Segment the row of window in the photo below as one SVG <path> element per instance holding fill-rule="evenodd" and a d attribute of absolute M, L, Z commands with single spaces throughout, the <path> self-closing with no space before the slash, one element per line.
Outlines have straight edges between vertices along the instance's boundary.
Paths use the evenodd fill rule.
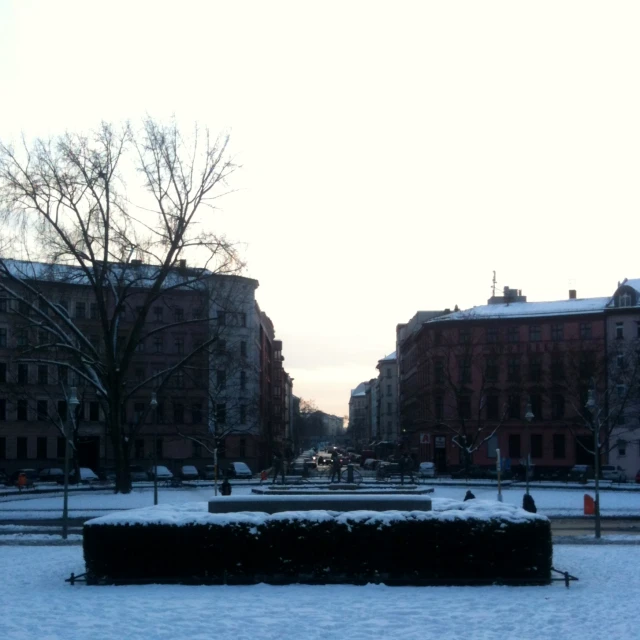
<path fill-rule="evenodd" d="M 556 323 L 549 325 L 542 325 L 536 324 L 528 325 L 528 338 L 529 342 L 538 342 L 544 339 L 555 341 L 563 341 L 565 338 L 565 325 L 561 323 Z M 494 326 L 485 327 L 485 341 L 488 343 L 495 343 L 500 342 L 502 338 L 508 342 L 515 343 L 520 342 L 521 338 L 521 326 L 517 325 L 510 325 L 506 327 L 506 332 L 502 327 Z M 579 337 L 583 340 L 587 340 L 592 338 L 592 323 L 584 322 L 579 325 Z M 463 344 L 472 342 L 472 328 L 460 328 L 458 336 L 459 342 Z M 434 343 L 438 345 L 442 344 L 443 333 L 437 330 L 434 334 Z M 640 323 L 639 325 L 639 336 L 640 334 Z"/>
<path fill-rule="evenodd" d="M 544 458 L 545 440 L 548 440 L 548 435 L 532 433 L 527 435 L 529 436 L 529 448 L 523 447 L 523 439 L 526 445 L 526 435 L 524 438 L 519 434 L 509 434 L 507 452 L 509 458 L 519 460 L 524 458 L 529 452 L 533 460 Z M 565 434 L 551 434 L 551 438 L 552 458 L 560 460 L 566 458 L 566 438 Z M 487 443 L 487 456 L 491 458 L 495 458 L 498 444 L 498 436 L 493 436 Z"/>

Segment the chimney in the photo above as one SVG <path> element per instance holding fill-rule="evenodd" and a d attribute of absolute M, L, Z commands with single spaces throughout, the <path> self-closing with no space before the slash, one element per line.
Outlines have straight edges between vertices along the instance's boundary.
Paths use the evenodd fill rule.
<path fill-rule="evenodd" d="M 186 267 L 186 263 L 187 263 L 186 259 L 180 259 L 179 262 L 179 268 L 181 269 L 185 269 Z"/>
<path fill-rule="evenodd" d="M 569 289 L 569 299 L 571 300 L 575 300 L 577 297 L 577 292 L 575 289 L 571 289 L 570 291 Z"/>

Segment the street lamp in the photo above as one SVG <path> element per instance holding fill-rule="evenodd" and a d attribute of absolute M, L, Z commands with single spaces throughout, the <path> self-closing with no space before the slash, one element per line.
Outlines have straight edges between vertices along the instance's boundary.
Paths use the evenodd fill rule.
<path fill-rule="evenodd" d="M 595 536 L 598 540 L 601 536 L 601 527 L 599 505 L 599 484 L 600 462 L 600 432 L 600 423 L 598 417 L 594 415 L 598 407 L 597 401 L 595 395 L 595 384 L 588 392 L 588 397 L 584 407 L 589 411 L 591 418 L 594 437 L 594 464 L 595 486 L 594 517 L 595 515 Z"/>
<path fill-rule="evenodd" d="M 531 401 L 529 401 L 526 406 L 525 415 L 525 419 L 527 422 L 527 432 L 528 442 L 526 462 L 526 494 L 529 495 L 529 480 L 530 476 L 531 454 L 531 438 L 529 428 L 531 422 L 535 417 L 532 411 Z"/>
<path fill-rule="evenodd" d="M 150 407 L 152 411 L 152 417 L 154 424 L 153 454 L 153 461 L 154 497 L 154 505 L 155 507 L 158 503 L 157 468 L 157 425 L 156 412 L 158 404 L 156 392 L 152 392 Z"/>
<path fill-rule="evenodd" d="M 69 422 L 73 425 L 73 421 L 75 417 L 75 410 L 79 403 L 76 387 L 71 387 L 70 392 L 70 396 L 68 399 L 68 413 L 64 428 L 65 444 L 64 467 L 64 480 L 63 503 L 62 526 L 62 538 L 66 540 L 68 536 L 68 499 L 69 477 Z"/>

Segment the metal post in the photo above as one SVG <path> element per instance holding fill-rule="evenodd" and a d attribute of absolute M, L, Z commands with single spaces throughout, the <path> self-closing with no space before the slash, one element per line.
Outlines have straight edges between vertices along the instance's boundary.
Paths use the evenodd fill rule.
<path fill-rule="evenodd" d="M 499 502 L 503 502 L 501 487 L 501 456 L 500 449 L 496 449 L 496 467 L 497 471 L 498 491 L 498 496 L 497 498 Z"/>
<path fill-rule="evenodd" d="M 595 538 L 598 539 L 601 537 L 601 525 L 599 505 L 599 483 L 600 463 L 599 456 L 600 452 L 599 441 L 599 435 L 600 425 L 599 416 L 596 415 L 597 409 L 597 403 L 595 395 L 595 381 L 592 381 L 592 387 L 588 393 L 588 398 L 585 406 L 589 411 L 591 415 L 592 426 L 594 435 L 594 458 L 595 490 L 594 512 L 595 520 Z"/>
<path fill-rule="evenodd" d="M 217 496 L 218 494 L 218 476 L 217 472 L 218 468 L 218 461 L 217 457 L 218 451 L 217 442 L 216 440 L 214 447 L 213 457 L 214 463 L 214 495 Z"/>
<path fill-rule="evenodd" d="M 71 387 L 67 410 L 68 414 L 64 424 L 65 434 L 64 478 L 63 502 L 62 525 L 62 538 L 66 540 L 68 536 L 68 500 L 69 478 L 69 424 L 73 424 L 75 410 L 79 403 L 77 396 L 76 387 Z"/>
<path fill-rule="evenodd" d="M 156 412 L 158 404 L 156 394 L 157 393 L 153 392 L 150 404 L 152 410 L 154 423 L 153 455 L 153 463 L 154 499 L 154 506 L 158 505 L 158 495 L 157 472 L 157 417 Z"/>
<path fill-rule="evenodd" d="M 526 461 L 526 495 L 529 495 L 530 469 L 531 463 L 531 440 L 530 431 L 529 427 L 531 422 L 535 417 L 532 411 L 531 402 L 526 405 L 525 417 L 527 424 L 527 435 L 528 441 Z"/>

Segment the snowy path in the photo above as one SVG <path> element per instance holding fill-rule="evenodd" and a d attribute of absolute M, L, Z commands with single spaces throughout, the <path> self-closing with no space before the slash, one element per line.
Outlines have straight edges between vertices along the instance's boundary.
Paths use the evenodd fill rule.
<path fill-rule="evenodd" d="M 548 587 L 393 588 L 376 586 L 201 587 L 161 586 L 109 587 L 70 586 L 62 581 L 72 572 L 83 572 L 82 550 L 77 547 L 0 547 L 0 615 L 3 639 L 18 640 L 26 638 L 119 640 L 123 638 L 257 640 L 342 637 L 352 640 L 379 638 L 410 640 L 423 638 L 486 640 L 561 638 L 565 640 L 600 640 L 604 637 L 632 640 L 639 636 L 632 603 L 640 601 L 640 582 L 636 579 L 640 560 L 640 547 L 614 547 L 556 546 L 554 564 L 581 578 L 567 590 L 560 582 Z"/>

